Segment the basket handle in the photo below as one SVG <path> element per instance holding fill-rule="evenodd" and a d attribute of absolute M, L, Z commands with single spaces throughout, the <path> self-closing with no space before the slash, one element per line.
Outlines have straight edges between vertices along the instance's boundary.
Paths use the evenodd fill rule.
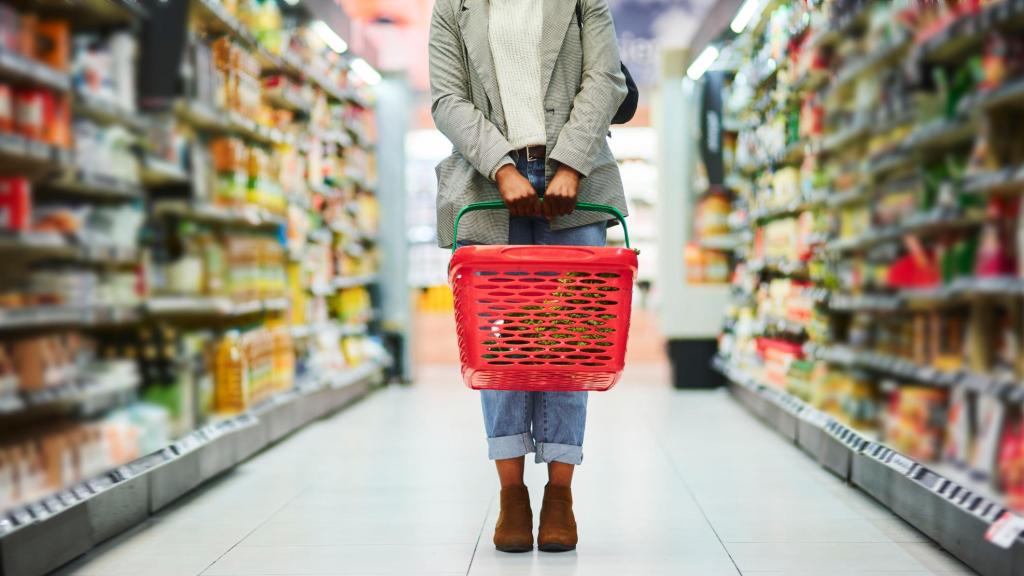
<path fill-rule="evenodd" d="M 485 202 L 472 203 L 462 208 L 458 213 L 455 219 L 454 226 L 454 238 L 452 248 L 453 254 L 457 248 L 458 242 L 458 233 L 459 223 L 463 216 L 471 212 L 484 210 L 507 209 L 503 201 L 487 201 Z M 619 221 L 623 228 L 626 247 L 631 248 L 627 224 L 624 216 L 620 210 L 612 206 L 607 205 L 582 202 L 577 202 L 575 209 L 587 211 L 602 212 L 613 216 Z"/>

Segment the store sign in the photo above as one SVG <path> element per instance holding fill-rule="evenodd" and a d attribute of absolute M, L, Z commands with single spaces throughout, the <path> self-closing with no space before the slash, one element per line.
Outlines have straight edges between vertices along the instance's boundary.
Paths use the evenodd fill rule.
<path fill-rule="evenodd" d="M 619 40 L 621 56 L 638 86 L 645 87 L 655 86 L 660 80 L 658 54 L 663 48 L 676 47 L 686 47 L 713 1 L 709 0 L 609 0 Z"/>
<path fill-rule="evenodd" d="M 722 123 L 722 95 L 723 75 L 719 72 L 711 72 L 705 75 L 701 111 L 701 129 L 700 150 L 710 186 L 723 186 L 725 176 L 724 169 Z"/>

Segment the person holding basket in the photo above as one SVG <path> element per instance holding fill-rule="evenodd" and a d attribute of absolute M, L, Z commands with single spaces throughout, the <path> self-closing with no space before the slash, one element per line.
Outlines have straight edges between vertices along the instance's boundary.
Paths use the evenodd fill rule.
<path fill-rule="evenodd" d="M 431 25 L 429 51 L 432 113 L 436 126 L 454 145 L 453 153 L 437 166 L 438 187 L 437 214 L 439 244 L 443 247 L 507 245 L 605 246 L 607 227 L 625 212 L 626 204 L 618 166 L 607 142 L 609 126 L 628 93 L 608 0 L 436 0 Z M 581 464 L 588 392 L 531 391 L 525 384 L 521 389 L 483 389 L 481 396 L 490 459 L 495 461 L 501 487 L 500 512 L 493 540 L 498 551 L 526 552 L 534 547 L 532 507 L 523 479 L 525 455 L 535 451 L 537 463 L 547 463 L 549 478 L 544 494 L 537 541 L 540 551 L 573 551 L 578 540 L 571 489 L 574 467 Z M 473 211 L 458 225 L 464 209 L 502 205 L 508 210 Z M 578 203 L 606 205 L 599 211 L 576 210 Z M 515 364 L 511 360 L 490 364 Z"/>

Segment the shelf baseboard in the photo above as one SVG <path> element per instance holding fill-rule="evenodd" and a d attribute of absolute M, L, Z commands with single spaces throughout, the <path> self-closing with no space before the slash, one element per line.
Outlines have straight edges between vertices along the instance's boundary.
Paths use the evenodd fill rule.
<path fill-rule="evenodd" d="M 304 426 L 351 404 L 368 393 L 383 381 L 383 367 L 375 362 L 368 362 L 341 374 L 306 384 L 271 398 L 243 414 L 205 426 L 161 450 L 32 505 L 0 516 L 0 576 L 42 576 L 77 558 L 103 542 L 139 524 L 206 482 L 222 474 Z"/>
<path fill-rule="evenodd" d="M 748 374 L 734 368 L 720 358 L 715 358 L 714 366 L 729 380 L 731 392 L 740 404 L 831 472 L 869 495 L 979 573 L 986 576 L 1014 576 L 1024 560 L 1024 539 L 1019 534 L 1006 549 L 989 542 L 985 534 L 1003 516 L 1012 513 L 999 502 L 967 484 L 961 484 L 943 474 L 941 469 L 915 461 L 844 425 L 786 392 L 761 383 Z"/>

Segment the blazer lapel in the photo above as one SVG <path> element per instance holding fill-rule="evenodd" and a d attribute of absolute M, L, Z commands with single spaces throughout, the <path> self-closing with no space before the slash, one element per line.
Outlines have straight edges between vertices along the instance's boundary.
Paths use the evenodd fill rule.
<path fill-rule="evenodd" d="M 566 36 L 568 27 L 571 22 L 578 0 L 543 0 L 543 24 L 541 44 L 542 76 L 542 94 L 546 95 L 552 74 Z"/>
<path fill-rule="evenodd" d="M 500 102 L 500 94 L 490 46 L 488 31 L 488 24 L 489 0 L 465 0 L 462 11 L 459 15 L 459 25 L 470 60 L 480 79 L 491 103 Z"/>

